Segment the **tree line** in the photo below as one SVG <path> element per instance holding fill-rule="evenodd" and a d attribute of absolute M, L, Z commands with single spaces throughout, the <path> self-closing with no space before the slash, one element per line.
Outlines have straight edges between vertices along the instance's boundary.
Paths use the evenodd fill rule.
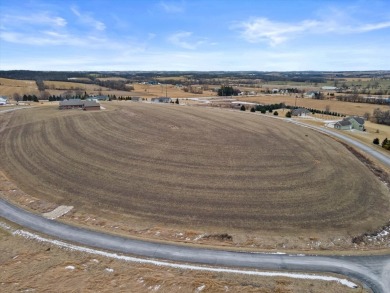
<path fill-rule="evenodd" d="M 374 110 L 372 116 L 369 117 L 370 121 L 374 123 L 388 125 L 390 125 L 390 110 L 386 111 L 382 111 L 382 110 L 378 108 Z"/>
<path fill-rule="evenodd" d="M 346 102 L 365 103 L 373 104 L 386 105 L 390 105 L 390 98 L 381 98 L 363 97 L 359 96 L 356 92 L 355 94 L 347 95 L 338 95 L 336 98 L 337 100 Z"/>

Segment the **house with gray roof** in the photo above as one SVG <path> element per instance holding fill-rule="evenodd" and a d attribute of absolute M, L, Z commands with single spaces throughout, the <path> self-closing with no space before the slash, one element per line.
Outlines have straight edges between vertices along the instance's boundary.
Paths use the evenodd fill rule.
<path fill-rule="evenodd" d="M 80 99 L 71 99 L 69 100 L 64 100 L 59 102 L 59 108 L 60 110 L 69 109 L 82 109 L 83 105 L 84 105 L 84 101 Z"/>
<path fill-rule="evenodd" d="M 365 130 L 364 125 L 365 120 L 361 117 L 355 116 L 345 117 L 342 121 L 338 121 L 334 126 L 335 129 L 344 130 L 351 130 L 353 129 L 363 131 Z"/>
<path fill-rule="evenodd" d="M 0 96 L 0 105 L 6 105 L 7 104 L 8 98 L 5 96 Z"/>
<path fill-rule="evenodd" d="M 153 98 L 152 97 L 151 102 L 156 103 L 171 103 L 172 101 L 173 100 L 169 97 L 159 97 L 157 98 Z"/>
<path fill-rule="evenodd" d="M 61 110 L 70 109 L 74 109 L 93 110 L 100 110 L 100 104 L 95 101 L 87 100 L 73 99 L 69 99 L 71 100 L 64 100 L 59 102 L 59 109 Z"/>
<path fill-rule="evenodd" d="M 291 111 L 291 115 L 294 116 L 302 116 L 304 117 L 310 115 L 311 113 L 310 111 L 304 108 L 296 108 L 298 109 L 294 109 Z"/>
<path fill-rule="evenodd" d="M 94 101 L 85 101 L 82 108 L 84 111 L 95 110 L 100 110 L 100 104 L 98 102 Z"/>

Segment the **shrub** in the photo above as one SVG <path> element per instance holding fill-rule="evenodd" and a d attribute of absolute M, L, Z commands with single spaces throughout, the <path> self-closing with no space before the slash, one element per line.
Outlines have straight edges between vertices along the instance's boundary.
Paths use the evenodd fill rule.
<path fill-rule="evenodd" d="M 253 112 L 255 112 L 255 108 L 253 106 L 250 111 Z"/>
<path fill-rule="evenodd" d="M 390 140 L 389 140 L 386 138 L 385 138 L 382 143 L 382 147 L 387 150 L 390 150 Z"/>
<path fill-rule="evenodd" d="M 265 109 L 261 109 L 261 111 L 259 111 L 263 114 L 266 114 L 266 110 Z"/>
<path fill-rule="evenodd" d="M 379 145 L 380 141 L 379 142 L 379 138 L 376 138 L 373 140 L 373 144 L 378 145 Z"/>
<path fill-rule="evenodd" d="M 276 111 L 274 111 L 273 114 L 274 116 L 278 116 L 278 112 Z"/>
<path fill-rule="evenodd" d="M 244 105 L 242 105 L 240 109 L 242 111 L 246 111 L 246 109 Z"/>
<path fill-rule="evenodd" d="M 288 111 L 285 116 L 285 117 L 290 118 L 292 117 L 292 115 L 290 111 Z"/>

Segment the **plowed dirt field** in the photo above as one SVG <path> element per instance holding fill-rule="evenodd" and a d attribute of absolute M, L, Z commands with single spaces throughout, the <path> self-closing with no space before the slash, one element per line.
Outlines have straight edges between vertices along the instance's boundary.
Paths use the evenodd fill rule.
<path fill-rule="evenodd" d="M 341 144 L 328 137 L 307 129 L 257 114 L 174 105 L 156 105 L 140 103 L 106 103 L 107 111 L 87 112 L 75 110 L 61 111 L 54 106 L 38 107 L 0 115 L 0 165 L 7 177 L 26 193 L 38 198 L 108 217 L 116 217 L 135 227 L 190 227 L 198 231 L 232 233 L 237 230 L 260 235 L 267 232 L 282 235 L 297 235 L 307 232 L 326 233 L 331 231 L 347 235 L 357 235 L 383 225 L 390 219 L 389 190 L 368 169 Z"/>

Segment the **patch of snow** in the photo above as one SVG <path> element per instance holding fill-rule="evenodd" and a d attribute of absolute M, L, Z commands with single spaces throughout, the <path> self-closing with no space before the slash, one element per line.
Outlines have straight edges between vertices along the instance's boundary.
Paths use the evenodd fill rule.
<path fill-rule="evenodd" d="M 62 205 L 60 206 L 59 206 L 50 212 L 44 213 L 43 214 L 44 217 L 50 219 L 55 219 L 60 217 L 64 215 L 69 212 L 69 211 L 73 209 L 73 206 L 66 206 Z"/>
<path fill-rule="evenodd" d="M 162 261 L 138 258 L 118 254 L 94 249 L 71 244 L 62 241 L 49 239 L 23 230 L 16 230 L 12 232 L 12 234 L 18 236 L 42 242 L 50 243 L 69 250 L 78 251 L 87 253 L 125 261 L 167 267 L 178 269 L 213 272 L 231 273 L 256 276 L 273 277 L 285 277 L 298 279 L 317 280 L 337 282 L 350 288 L 357 288 L 358 286 L 354 283 L 346 279 L 335 277 L 315 274 L 301 273 L 273 272 L 255 271 L 234 269 L 222 268 L 207 267 L 192 265 L 171 263 Z M 141 277 L 138 282 L 142 283 L 145 281 Z"/>
<path fill-rule="evenodd" d="M 195 290 L 195 292 L 199 292 L 204 291 L 202 290 L 206 287 L 204 284 L 200 286 Z"/>
<path fill-rule="evenodd" d="M 65 268 L 65 269 L 70 270 L 74 270 L 75 268 L 75 267 L 70 265 L 66 267 Z"/>
<path fill-rule="evenodd" d="M 205 234 L 201 234 L 199 235 L 193 239 L 195 240 L 193 241 L 197 241 L 205 236 Z"/>
<path fill-rule="evenodd" d="M 100 263 L 99 262 L 97 259 L 92 259 L 91 261 L 96 263 Z"/>
<path fill-rule="evenodd" d="M 12 230 L 11 227 L 2 222 L 0 222 L 0 228 L 2 228 L 6 230 Z"/>
<path fill-rule="evenodd" d="M 158 291 L 160 289 L 161 285 L 155 285 L 152 289 L 152 291 Z"/>
<path fill-rule="evenodd" d="M 104 270 L 110 273 L 114 272 L 115 271 L 111 268 L 107 268 Z"/>

